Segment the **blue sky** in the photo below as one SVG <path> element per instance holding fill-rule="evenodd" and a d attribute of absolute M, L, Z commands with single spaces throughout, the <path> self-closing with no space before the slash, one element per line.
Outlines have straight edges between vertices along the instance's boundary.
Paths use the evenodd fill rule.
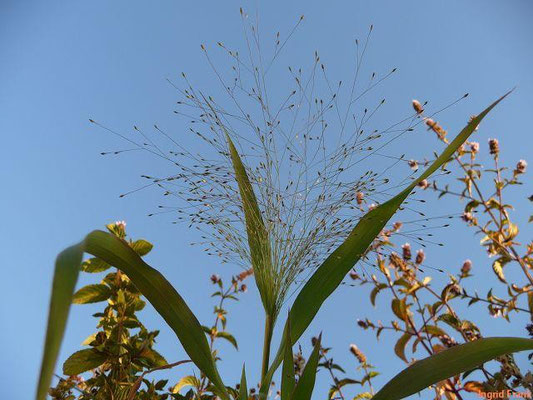
<path fill-rule="evenodd" d="M 183 70 L 198 84 L 208 88 L 215 83 L 200 50 L 200 43 L 213 47 L 216 41 L 241 44 L 240 6 L 259 11 L 263 33 L 270 39 L 276 31 L 287 32 L 302 13 L 306 17 L 282 61 L 307 65 L 317 49 L 337 77 L 350 77 L 353 58 L 353 37 L 364 37 L 370 23 L 375 26 L 367 63 L 382 74 L 397 66 L 399 73 L 375 94 L 388 97 L 387 119 L 407 113 L 412 98 L 427 99 L 437 106 L 446 105 L 466 92 L 471 95 L 441 116 L 451 133 L 456 133 L 470 116 L 512 87 L 518 88 L 483 124 L 482 146 L 488 137 L 498 137 L 505 152 L 504 161 L 512 163 L 531 154 L 531 129 L 528 121 L 533 105 L 533 46 L 533 3 L 526 1 L 473 0 L 469 1 L 338 1 L 328 4 L 318 1 L 221 2 L 133 1 L 4 1 L 0 2 L 0 133 L 0 176 L 4 190 L 0 197 L 3 298 L 1 305 L 3 351 L 1 397 L 7 399 L 32 399 L 41 354 L 54 257 L 59 251 L 91 230 L 118 219 L 127 221 L 132 237 L 144 237 L 157 244 L 148 261 L 162 271 L 182 294 L 202 321 L 211 321 L 213 303 L 206 288 L 209 275 L 216 272 L 227 276 L 238 271 L 204 255 L 199 248 L 188 246 L 191 234 L 185 225 L 171 225 L 171 219 L 146 217 L 161 201 L 161 192 L 147 191 L 122 199 L 117 196 L 142 184 L 139 175 L 160 167 L 147 157 L 136 156 L 117 158 L 100 157 L 99 152 L 122 147 L 119 141 L 88 123 L 91 117 L 121 132 L 135 124 L 148 129 L 155 123 L 171 131 L 186 130 L 187 124 L 172 114 L 177 95 L 164 79 L 175 79 Z M 325 343 L 336 347 L 335 358 L 354 365 L 346 350 L 350 343 L 357 343 L 383 374 L 375 381 L 379 387 L 404 366 L 392 353 L 392 349 L 356 327 L 356 318 L 386 315 L 386 303 L 369 310 L 367 292 L 342 287 L 331 298 L 309 330 L 311 335 L 323 330 Z M 225 378 L 236 383 L 241 363 L 259 369 L 261 324 L 256 315 L 259 304 L 256 292 L 250 291 L 231 309 L 229 327 L 240 342 L 239 354 L 222 345 Z M 431 248 L 426 252 L 441 267 L 457 268 L 467 256 L 484 269 L 490 266 L 470 232 L 458 225 L 438 238 L 446 243 L 445 249 Z M 62 359 L 78 348 L 97 321 L 90 317 L 92 307 L 73 307 L 61 355 Z M 144 314 L 146 326 L 161 329 L 159 347 L 171 362 L 181 359 L 184 354 L 173 334 L 150 308 Z M 430 155 L 437 142 L 417 139 L 397 144 L 391 150 L 397 154 Z M 523 324 L 508 324 L 500 320 L 488 320 L 490 334 L 524 335 Z M 436 215 L 458 210 L 458 203 L 433 202 L 430 211 Z M 515 214 L 523 221 L 528 213 L 523 191 L 514 199 L 523 205 Z M 327 393 L 327 379 L 324 373 L 318 383 L 316 399 Z M 479 273 L 479 287 L 487 284 Z"/>

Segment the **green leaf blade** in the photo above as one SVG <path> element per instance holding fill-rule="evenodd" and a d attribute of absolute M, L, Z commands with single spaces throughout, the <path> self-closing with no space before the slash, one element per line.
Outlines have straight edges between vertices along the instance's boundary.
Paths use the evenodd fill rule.
<path fill-rule="evenodd" d="M 271 265 L 272 261 L 270 245 L 268 232 L 265 226 L 254 191 L 249 179 L 244 165 L 233 142 L 228 134 L 226 133 L 227 140 L 238 186 L 244 211 L 247 236 L 254 272 L 258 289 L 260 293 L 263 304 L 269 315 L 275 318 L 276 308 L 276 299 L 268 289 L 269 285 L 269 272 L 272 271 Z"/>
<path fill-rule="evenodd" d="M 83 252 L 83 243 L 68 248 L 58 255 L 55 265 L 55 269 L 52 287 L 52 292 L 49 310 L 44 350 L 42 358 L 40 374 L 38 380 L 36 398 L 42 400 L 46 398 L 54 370 L 64 333 L 72 299 L 80 268 Z"/>
<path fill-rule="evenodd" d="M 144 239 L 140 239 L 133 242 L 131 246 L 136 253 L 140 256 L 143 256 L 149 253 L 153 248 L 153 244 Z"/>
<path fill-rule="evenodd" d="M 111 296 L 111 292 L 110 288 L 106 285 L 102 284 L 92 284 L 84 287 L 79 290 L 73 295 L 72 302 L 75 304 L 86 304 L 99 302 L 107 300 Z"/>
<path fill-rule="evenodd" d="M 305 366 L 301 376 L 294 390 L 291 400 L 310 400 L 312 395 L 316 379 L 317 370 L 318 364 L 320 357 L 321 339 L 319 337 L 309 358 Z"/>
<path fill-rule="evenodd" d="M 281 392 L 281 400 L 290 400 L 295 386 L 295 371 L 293 354 L 292 350 L 292 346 L 288 345 L 285 348 L 283 364 L 282 369 Z M 285 343 L 289 343 L 291 334 L 290 329 L 290 321 L 287 322 L 285 333 Z"/>
<path fill-rule="evenodd" d="M 494 337 L 482 339 L 456 346 L 419 361 L 401 372 L 390 381 L 374 396 L 372 400 L 398 400 L 418 392 L 433 384 L 466 371 L 473 369 L 488 361 L 505 354 L 533 349 L 533 339 L 505 337 Z"/>
<path fill-rule="evenodd" d="M 77 375 L 82 373 L 96 368 L 103 364 L 106 361 L 107 357 L 104 353 L 99 352 L 92 348 L 91 348 L 78 351 L 74 353 L 64 362 L 63 367 L 63 373 L 70 376 Z"/>
<path fill-rule="evenodd" d="M 247 382 L 246 378 L 245 365 L 243 365 L 243 367 L 241 377 L 240 387 L 239 391 L 238 400 L 247 400 L 248 398 L 248 393 Z"/>

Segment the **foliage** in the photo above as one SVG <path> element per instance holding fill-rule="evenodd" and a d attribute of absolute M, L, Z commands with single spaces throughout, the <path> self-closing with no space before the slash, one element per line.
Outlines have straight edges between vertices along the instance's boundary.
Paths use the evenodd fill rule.
<path fill-rule="evenodd" d="M 89 273 L 107 272 L 100 284 L 91 284 L 78 289 L 73 296 L 73 303 L 82 304 L 105 302 L 106 306 L 102 311 L 92 315 L 98 319 L 97 330 L 81 343 L 88 347 L 74 353 L 63 363 L 63 372 L 69 378 L 60 380 L 55 388 L 50 389 L 50 395 L 55 399 L 72 399 L 77 398 L 81 400 L 96 399 L 125 398 L 132 387 L 139 383 L 143 383 L 137 394 L 139 399 L 167 399 L 169 394 L 158 394 L 168 381 L 150 381 L 143 376 L 168 365 L 167 361 L 154 349 L 155 339 L 159 332 L 147 330 L 136 314 L 146 306 L 139 291 L 125 274 L 96 257 L 84 261 L 81 266 L 82 270 Z M 153 248 L 150 243 L 142 239 L 137 241 L 127 240 L 128 245 L 140 255 L 146 255 Z M 110 232 L 120 238 L 125 238 L 125 223 L 118 222 L 107 226 Z M 87 380 L 78 375 L 91 370 L 91 375 Z"/>

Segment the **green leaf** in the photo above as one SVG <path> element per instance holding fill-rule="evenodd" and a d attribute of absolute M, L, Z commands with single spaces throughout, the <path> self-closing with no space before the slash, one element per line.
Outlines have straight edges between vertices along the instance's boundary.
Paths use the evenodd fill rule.
<path fill-rule="evenodd" d="M 301 376 L 297 384 L 291 397 L 291 400 L 310 400 L 312 395 L 316 378 L 318 364 L 320 356 L 319 352 L 321 347 L 321 338 L 320 335 L 309 358 L 305 366 Z"/>
<path fill-rule="evenodd" d="M 143 256 L 147 254 L 152 250 L 153 246 L 153 244 L 143 239 L 139 239 L 132 243 L 131 246 L 136 253 L 140 256 Z"/>
<path fill-rule="evenodd" d="M 44 350 L 41 366 L 36 396 L 37 400 L 43 400 L 46 398 L 54 370 L 63 336 L 74 291 L 78 276 L 83 253 L 83 243 L 68 248 L 59 254 L 56 260 L 55 267 L 50 305 Z"/>
<path fill-rule="evenodd" d="M 392 301 L 391 306 L 392 310 L 397 317 L 402 321 L 406 321 L 408 316 L 408 308 L 406 304 L 406 299 L 404 298 L 400 300 L 401 299 L 394 298 Z"/>
<path fill-rule="evenodd" d="M 406 362 L 408 362 L 408 361 L 405 355 L 405 348 L 407 344 L 411 338 L 411 334 L 407 333 L 404 333 L 399 339 L 396 343 L 394 349 L 395 354 L 401 359 Z"/>
<path fill-rule="evenodd" d="M 264 224 L 254 191 L 248 177 L 243 163 L 230 137 L 226 131 L 226 136 L 235 173 L 235 176 L 238 184 L 245 217 L 247 236 L 256 283 L 265 309 L 269 315 L 274 316 L 276 309 L 276 299 L 271 291 L 272 285 L 271 278 L 272 264 L 269 236 Z"/>
<path fill-rule="evenodd" d="M 245 365 L 243 365 L 242 373 L 241 378 L 238 400 L 247 400 L 248 398 L 248 393 L 246 377 L 245 369 Z"/>
<path fill-rule="evenodd" d="M 64 362 L 63 367 L 63 374 L 71 376 L 80 374 L 98 367 L 104 363 L 107 359 L 106 355 L 91 348 L 81 350 L 74 353 Z"/>
<path fill-rule="evenodd" d="M 362 217 L 343 243 L 331 253 L 305 284 L 297 296 L 291 308 L 289 315 L 291 322 L 291 345 L 295 343 L 312 321 L 326 299 L 335 291 L 351 268 L 356 264 L 379 233 L 419 182 L 427 178 L 452 157 L 455 152 L 467 139 L 487 114 L 504 98 L 510 93 L 507 93 L 496 101 L 470 121 L 467 125 L 428 168 L 404 190 L 394 197 L 372 210 Z M 268 390 L 273 374 L 279 366 L 283 357 L 283 348 L 284 344 L 283 339 L 275 358 L 262 384 L 261 393 L 265 394 Z"/>
<path fill-rule="evenodd" d="M 148 348 L 147 348 L 142 351 L 141 356 L 147 359 L 151 362 L 152 362 L 153 367 L 161 367 L 169 364 L 168 363 L 167 360 L 159 353 L 155 350 Z"/>
<path fill-rule="evenodd" d="M 295 372 L 294 359 L 292 350 L 292 346 L 288 345 L 285 348 L 283 364 L 282 368 L 281 389 L 281 400 L 290 400 L 292 394 L 294 390 L 295 384 Z M 290 329 L 290 321 L 287 322 L 286 328 L 284 333 L 286 337 L 285 341 L 288 343 L 291 334 Z"/>
<path fill-rule="evenodd" d="M 494 272 L 497 276 L 499 280 L 503 283 L 507 283 L 503 272 L 503 267 L 505 264 L 499 259 L 498 259 L 494 261 L 492 267 Z"/>
<path fill-rule="evenodd" d="M 445 331 L 441 328 L 437 326 L 433 325 L 425 325 L 423 329 L 425 332 L 431 335 L 436 336 L 447 336 L 447 332 Z"/>
<path fill-rule="evenodd" d="M 180 379 L 176 385 L 171 389 L 171 393 L 179 393 L 180 390 L 185 387 L 191 386 L 196 388 L 201 386 L 201 384 L 200 380 L 196 377 L 191 375 L 192 376 L 186 376 Z"/>
<path fill-rule="evenodd" d="M 38 386 L 37 400 L 44 400 L 48 389 L 64 332 L 74 288 L 80 268 L 81 258 L 84 251 L 97 257 L 123 271 L 137 288 L 146 298 L 174 331 L 190 358 L 196 365 L 210 380 L 219 391 L 219 395 L 225 400 L 229 399 L 226 389 L 219 375 L 206 338 L 199 322 L 180 295 L 161 273 L 146 264 L 125 241 L 111 234 L 101 231 L 93 231 L 81 243 L 66 250 L 59 255 L 56 265 L 45 346 Z"/>
<path fill-rule="evenodd" d="M 418 392 L 433 384 L 477 367 L 484 363 L 502 355 L 514 352 L 533 349 L 533 339 L 506 337 L 494 337 L 490 338 L 480 339 L 448 349 L 415 363 L 398 374 L 390 381 L 374 396 L 372 400 L 398 400 Z"/>
<path fill-rule="evenodd" d="M 89 273 L 97 273 L 102 272 L 110 268 L 111 266 L 100 259 L 98 258 L 90 258 L 82 263 L 82 271 Z"/>
<path fill-rule="evenodd" d="M 94 303 L 104 301 L 108 299 L 111 295 L 111 290 L 107 285 L 101 284 L 91 284 L 83 287 L 79 290 L 73 295 L 72 302 L 76 304 L 83 304 Z"/>
<path fill-rule="evenodd" d="M 238 345 L 236 339 L 230 333 L 223 331 L 219 331 L 216 333 L 216 337 L 224 339 L 228 341 L 234 346 L 237 351 L 238 349 Z"/>
<path fill-rule="evenodd" d="M 238 344 L 234 336 L 227 332 L 223 331 L 217 331 L 212 328 L 210 328 L 206 326 L 202 326 L 203 331 L 208 335 L 211 336 L 218 338 L 222 338 L 228 341 L 234 346 L 237 351 L 238 349 Z"/>

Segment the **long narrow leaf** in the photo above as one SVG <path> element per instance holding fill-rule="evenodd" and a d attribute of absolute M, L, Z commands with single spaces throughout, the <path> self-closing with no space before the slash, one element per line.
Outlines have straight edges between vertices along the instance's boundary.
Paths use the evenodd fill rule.
<path fill-rule="evenodd" d="M 145 263 L 129 245 L 114 235 L 101 231 L 92 231 L 81 244 L 71 247 L 61 254 L 57 261 L 53 287 L 46 341 L 38 387 L 37 399 L 41 400 L 45 398 L 65 328 L 68 312 L 72 299 L 72 294 L 80 267 L 82 253 L 87 252 L 118 268 L 126 274 L 140 291 L 150 302 L 167 323 L 174 331 L 190 358 L 196 365 L 211 381 L 218 390 L 223 398 L 227 399 L 228 395 L 216 368 L 207 340 L 200 324 L 181 296 L 165 278 L 162 274 Z"/>
<path fill-rule="evenodd" d="M 319 337 L 309 358 L 305 366 L 301 376 L 297 384 L 291 397 L 291 400 L 310 400 L 311 398 L 315 383 L 317 371 L 318 364 L 320 356 L 321 338 Z"/>
<path fill-rule="evenodd" d="M 245 367 L 243 364 L 243 366 L 240 385 L 239 391 L 238 400 L 247 400 L 248 398 L 248 393 L 246 376 Z"/>
<path fill-rule="evenodd" d="M 302 288 L 291 307 L 289 315 L 291 326 L 291 345 L 295 343 L 312 321 L 324 302 L 341 283 L 348 272 L 358 261 L 379 233 L 419 182 L 428 177 L 444 164 L 467 139 L 487 114 L 502 100 L 510 93 L 510 91 L 493 103 L 471 121 L 467 125 L 447 147 L 437 159 L 415 180 L 405 189 L 397 195 L 366 214 L 360 220 L 344 242 L 326 258 L 324 262 L 314 273 Z M 285 344 L 283 338 L 273 363 L 266 376 L 261 392 L 265 393 L 275 371 L 279 366 L 283 357 L 283 348 Z"/>
<path fill-rule="evenodd" d="M 250 250 L 250 254 L 258 288 L 263 304 L 269 315 L 273 315 L 275 310 L 275 299 L 267 289 L 267 277 L 262 274 L 267 271 L 271 271 L 270 265 L 271 261 L 270 245 L 269 240 L 268 233 L 265 227 L 253 188 L 250 182 L 243 163 L 229 135 L 226 133 L 230 154 L 236 177 L 242 202 L 245 218 L 247 237 Z"/>
<path fill-rule="evenodd" d="M 494 337 L 482 339 L 456 346 L 419 361 L 401 372 L 390 381 L 374 396 L 372 400 L 398 400 L 418 392 L 433 384 L 479 366 L 497 357 L 514 352 L 533 349 L 533 339 L 506 337 Z"/>
<path fill-rule="evenodd" d="M 281 388 L 281 400 L 290 400 L 293 391 L 295 386 L 295 372 L 294 361 L 293 357 L 292 346 L 285 346 L 284 357 L 282 369 Z M 286 338 L 285 340 L 286 342 L 290 341 L 290 319 L 286 326 L 284 334 Z"/>
<path fill-rule="evenodd" d="M 56 260 L 48 320 L 46 337 L 44 350 L 37 390 L 37 400 L 45 399 L 51 382 L 60 347 L 62 341 L 75 287 L 77 281 L 83 254 L 83 244 L 79 244 L 68 248 L 60 253 Z"/>

